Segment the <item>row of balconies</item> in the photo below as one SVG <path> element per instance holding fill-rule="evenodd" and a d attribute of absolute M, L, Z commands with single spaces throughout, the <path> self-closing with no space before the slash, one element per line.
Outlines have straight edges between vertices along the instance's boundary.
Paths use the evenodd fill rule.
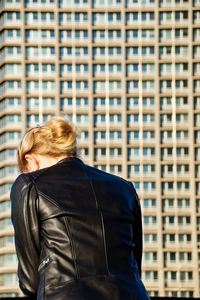
<path fill-rule="evenodd" d="M 188 1 L 180 0 L 179 1 L 175 0 L 159 0 L 159 2 L 156 6 L 159 5 L 159 8 L 163 8 L 168 7 L 172 8 L 175 7 L 180 7 L 184 9 L 190 7 L 191 4 L 188 4 Z M 73 0 L 69 1 L 59 0 L 58 5 L 61 8 L 69 8 L 69 6 L 73 8 L 83 8 L 87 9 L 90 5 L 88 1 L 80 0 Z M 98 0 L 92 0 L 92 7 L 95 8 L 121 8 L 122 4 L 121 1 L 113 0 L 104 0 L 106 1 Z M 54 9 L 57 5 L 54 1 L 48 0 L 41 0 L 36 2 L 32 0 L 26 0 L 24 4 L 26 8 L 44 8 L 44 3 L 50 8 Z M 150 0 L 146 0 L 141 2 L 140 1 L 126 0 L 126 8 L 144 8 L 155 9 L 155 2 Z M 7 8 L 14 7 L 10 5 L 15 5 L 16 9 L 21 7 L 21 3 L 17 0 L 13 0 L 11 3 L 4 0 L 2 2 L 1 0 L 0 8 Z M 194 8 L 199 4 L 198 0 L 192 0 L 192 4 Z"/>

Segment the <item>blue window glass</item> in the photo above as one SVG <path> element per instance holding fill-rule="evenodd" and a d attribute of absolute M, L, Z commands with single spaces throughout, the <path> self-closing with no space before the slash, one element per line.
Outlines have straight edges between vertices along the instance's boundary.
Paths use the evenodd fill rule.
<path fill-rule="evenodd" d="M 142 12 L 142 21 L 146 21 L 146 17 L 148 15 L 144 12 Z"/>
<path fill-rule="evenodd" d="M 72 54 L 72 48 L 71 47 L 67 47 L 67 54 L 70 55 Z"/>
<path fill-rule="evenodd" d="M 138 36 L 138 30 L 133 30 L 133 38 L 137 38 Z"/>
<path fill-rule="evenodd" d="M 113 13 L 108 13 L 108 21 L 112 22 L 113 20 Z"/>
<path fill-rule="evenodd" d="M 43 81 L 42 84 L 43 89 L 47 89 L 47 81 Z"/>
<path fill-rule="evenodd" d="M 133 54 L 136 55 L 138 54 L 138 47 L 134 47 L 132 48 L 133 50 Z"/>
<path fill-rule="evenodd" d="M 79 89 L 81 88 L 81 83 L 82 82 L 78 81 L 76 83 L 76 88 Z"/>
<path fill-rule="evenodd" d="M 34 64 L 34 71 L 37 72 L 39 71 L 39 68 L 38 64 Z"/>
<path fill-rule="evenodd" d="M 100 38 L 105 38 L 105 31 L 104 30 L 100 30 L 99 32 L 100 34 Z"/>
<path fill-rule="evenodd" d="M 12 106 L 13 104 L 14 106 L 14 98 L 8 98 L 8 104 Z"/>
<path fill-rule="evenodd" d="M 70 30 L 66 30 L 67 38 L 71 38 L 72 36 L 72 31 Z M 75 36 L 76 38 L 77 31 L 75 31 Z M 79 32 L 79 31 L 78 30 L 78 32 Z"/>
<path fill-rule="evenodd" d="M 13 149 L 8 149 L 8 155 L 9 157 L 13 157 L 15 154 L 15 150 Z"/>
<path fill-rule="evenodd" d="M 142 47 L 142 55 L 146 55 L 147 49 L 147 47 Z"/>
<path fill-rule="evenodd" d="M 68 81 L 67 84 L 68 84 L 68 88 L 71 89 L 72 87 L 72 81 Z"/>
<path fill-rule="evenodd" d="M 142 71 L 145 72 L 147 71 L 147 64 L 142 64 Z"/>
<path fill-rule="evenodd" d="M 117 13 L 116 16 L 117 21 L 120 21 L 121 19 L 121 14 L 119 13 Z"/>
<path fill-rule="evenodd" d="M 134 171 L 135 173 L 139 173 L 140 171 L 140 165 L 134 165 Z"/>
<path fill-rule="evenodd" d="M 84 98 L 83 101 L 84 99 L 84 104 L 85 106 L 88 105 L 88 98 Z"/>
<path fill-rule="evenodd" d="M 68 106 L 72 106 L 72 98 L 68 98 L 67 101 Z"/>
<path fill-rule="evenodd" d="M 14 54 L 13 53 L 13 47 L 9 46 L 8 48 L 7 46 L 7 53 L 10 55 Z"/>
<path fill-rule="evenodd" d="M 119 30 L 116 31 L 117 35 L 116 33 L 117 38 L 121 38 L 121 31 Z"/>
<path fill-rule="evenodd" d="M 53 21 L 54 19 L 54 13 L 50 13 L 50 20 Z"/>
<path fill-rule="evenodd" d="M 80 72 L 81 68 L 81 66 L 82 65 L 78 64 L 76 66 L 76 72 Z"/>
<path fill-rule="evenodd" d="M 42 21 L 46 21 L 46 13 L 42 12 L 41 15 L 41 17 Z"/>
<path fill-rule="evenodd" d="M 108 33 L 108 37 L 112 39 L 113 37 L 113 30 L 109 30 Z"/>
<path fill-rule="evenodd" d="M 143 188 L 144 190 L 148 190 L 148 182 L 143 182 Z"/>
<path fill-rule="evenodd" d="M 96 38 L 97 34 L 96 30 L 93 30 L 92 33 L 92 39 L 94 40 Z"/>
<path fill-rule="evenodd" d="M 121 70 L 121 65 L 119 64 L 117 64 L 117 71 L 120 72 Z"/>
<path fill-rule="evenodd" d="M 14 81 L 8 81 L 8 88 L 14 88 Z"/>
<path fill-rule="evenodd" d="M 105 55 L 105 48 L 104 47 L 100 47 L 100 53 L 101 55 Z"/>
<path fill-rule="evenodd" d="M 88 72 L 88 65 L 86 64 L 84 64 L 84 72 Z"/>
<path fill-rule="evenodd" d="M 20 12 L 16 12 L 16 19 L 19 20 L 20 20 Z"/>
<path fill-rule="evenodd" d="M 83 48 L 84 55 L 88 55 L 88 48 L 86 47 Z"/>
<path fill-rule="evenodd" d="M 109 52 L 108 50 L 109 54 L 109 55 L 113 55 L 113 48 L 111 47 L 109 47 Z"/>
<path fill-rule="evenodd" d="M 154 54 L 154 47 L 149 47 L 150 51 L 150 54 Z"/>
<path fill-rule="evenodd" d="M 150 131 L 150 137 L 153 138 L 155 137 L 155 132 L 154 131 Z"/>
<path fill-rule="evenodd" d="M 68 72 L 72 72 L 72 64 L 67 64 L 67 70 Z"/>
<path fill-rule="evenodd" d="M 104 72 L 105 70 L 105 65 L 103 64 L 101 64 L 100 67 L 101 72 Z"/>
<path fill-rule="evenodd" d="M 135 189 L 138 190 L 140 189 L 140 182 L 135 182 L 134 185 Z"/>
<path fill-rule="evenodd" d="M 105 131 L 101 131 L 101 138 L 104 139 L 106 138 L 106 132 Z"/>
<path fill-rule="evenodd" d="M 7 20 L 12 20 L 13 14 L 12 12 L 7 12 Z"/>
<path fill-rule="evenodd" d="M 59 49 L 59 56 L 62 57 L 64 53 L 64 48 L 62 47 L 60 48 Z"/>
<path fill-rule="evenodd" d="M 80 13 L 77 13 L 76 11 L 75 16 L 75 21 L 78 22 L 80 21 Z"/>
<path fill-rule="evenodd" d="M 85 21 L 89 20 L 88 19 L 87 13 L 83 13 L 83 20 Z"/>
<path fill-rule="evenodd" d="M 148 166 L 147 165 L 143 165 L 143 172 L 146 173 L 148 172 Z"/>
<path fill-rule="evenodd" d="M 134 131 L 134 139 L 138 139 L 139 137 L 139 131 Z"/>
<path fill-rule="evenodd" d="M 60 24 L 63 20 L 63 13 L 59 13 L 59 22 Z"/>
<path fill-rule="evenodd" d="M 9 37 L 13 37 L 13 30 L 9 29 L 7 31 L 7 36 Z M 26 29 L 26 31 L 27 31 L 27 30 Z"/>
<path fill-rule="evenodd" d="M 135 12 L 133 14 L 133 20 L 138 20 L 138 14 L 139 13 Z"/>
<path fill-rule="evenodd" d="M 121 48 L 119 47 L 117 47 L 117 55 L 120 55 L 121 53 Z"/>
<path fill-rule="evenodd" d="M 9 140 L 13 140 L 14 138 L 14 132 L 8 132 L 8 138 Z"/>
<path fill-rule="evenodd" d="M 130 13 L 126 13 L 126 24 L 130 19 Z"/>

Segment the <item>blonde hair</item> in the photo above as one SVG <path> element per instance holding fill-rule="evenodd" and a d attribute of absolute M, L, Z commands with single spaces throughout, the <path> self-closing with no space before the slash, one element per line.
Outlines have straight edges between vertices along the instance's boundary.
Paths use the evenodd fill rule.
<path fill-rule="evenodd" d="M 54 117 L 48 121 L 44 126 L 39 126 L 32 128 L 26 132 L 19 144 L 18 149 L 18 164 L 20 171 L 26 170 L 28 161 L 25 159 L 25 155 L 29 153 L 33 153 L 38 154 L 54 157 L 64 156 L 69 157 L 76 157 L 77 155 L 76 138 L 78 133 L 76 127 L 72 124 L 61 117 Z"/>

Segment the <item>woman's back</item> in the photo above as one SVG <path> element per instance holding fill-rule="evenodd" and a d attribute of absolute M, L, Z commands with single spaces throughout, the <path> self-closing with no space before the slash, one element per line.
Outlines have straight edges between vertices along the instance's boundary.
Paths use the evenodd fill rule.
<path fill-rule="evenodd" d="M 13 187 L 11 195 L 12 201 L 12 212 L 16 212 L 12 216 L 14 225 L 21 229 L 21 236 L 15 236 L 19 244 L 28 239 L 30 249 L 24 249 L 18 248 L 18 255 L 20 262 L 21 286 L 27 294 L 37 293 L 37 299 L 62 300 L 66 299 L 77 300 L 99 300 L 127 300 L 132 299 L 145 300 L 149 298 L 139 276 L 141 269 L 142 237 L 140 205 L 136 193 L 131 183 L 119 178 L 90 167 L 77 158 L 66 158 L 51 167 L 31 173 L 21 175 Z M 23 192 L 20 205 L 18 197 L 19 188 Z M 34 270 L 39 266 L 39 279 Z M 23 255 L 30 263 L 23 263 Z M 23 206 L 23 217 L 20 210 Z M 40 253 L 38 258 L 36 253 Z"/>

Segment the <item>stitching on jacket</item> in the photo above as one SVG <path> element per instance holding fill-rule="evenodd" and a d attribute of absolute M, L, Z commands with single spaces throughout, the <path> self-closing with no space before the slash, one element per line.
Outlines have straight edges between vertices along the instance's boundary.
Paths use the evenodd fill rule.
<path fill-rule="evenodd" d="M 93 184 L 88 175 L 86 170 L 85 169 L 84 167 L 84 171 L 87 177 L 91 187 L 95 200 L 96 204 L 96 208 L 97 208 L 100 214 L 102 227 L 103 241 L 104 245 L 105 257 L 106 265 L 108 274 L 110 275 L 110 273 L 108 265 L 108 259 L 106 247 L 105 232 L 104 224 L 103 215 L 99 207 L 98 202 L 95 191 L 94 190 Z"/>
<path fill-rule="evenodd" d="M 76 269 L 77 278 L 80 278 L 80 276 L 78 268 L 76 261 L 76 256 L 75 252 L 74 243 L 72 237 L 71 231 L 70 230 L 67 216 L 63 216 L 63 217 L 65 224 L 66 229 L 71 243 L 70 242 L 71 246 L 72 256 L 74 261 L 75 271 Z M 63 214 L 64 212 L 60 205 L 57 203 L 51 198 L 45 194 L 41 192 L 38 191 L 38 194 L 42 196 L 48 200 L 50 202 L 60 209 L 60 210 Z"/>
<path fill-rule="evenodd" d="M 72 256 L 73 254 L 74 263 L 77 275 L 77 278 L 80 278 L 80 275 L 78 267 L 76 263 L 76 255 L 73 241 L 71 232 L 70 230 L 67 215 L 65 218 L 64 216 L 64 221 L 69 235 L 71 242 Z M 62 208 L 61 211 L 63 211 Z"/>

